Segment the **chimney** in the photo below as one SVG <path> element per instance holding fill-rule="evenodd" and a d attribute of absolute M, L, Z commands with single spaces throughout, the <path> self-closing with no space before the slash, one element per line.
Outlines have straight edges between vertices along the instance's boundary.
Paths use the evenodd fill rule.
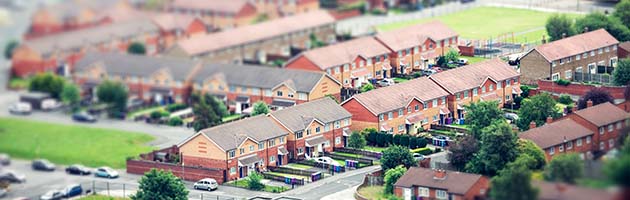
<path fill-rule="evenodd" d="M 546 123 L 548 124 L 553 122 L 553 118 L 550 116 L 549 115 L 546 119 Z"/>
<path fill-rule="evenodd" d="M 588 100 L 587 103 L 587 108 L 594 106 L 593 105 L 593 101 L 592 100 Z"/>
<path fill-rule="evenodd" d="M 538 127 L 537 126 L 535 121 L 531 121 L 530 124 L 529 128 L 530 126 L 530 130 L 531 129 Z"/>
<path fill-rule="evenodd" d="M 437 169 L 435 170 L 434 171 L 434 179 L 444 180 L 446 176 L 446 171 L 442 169 Z"/>

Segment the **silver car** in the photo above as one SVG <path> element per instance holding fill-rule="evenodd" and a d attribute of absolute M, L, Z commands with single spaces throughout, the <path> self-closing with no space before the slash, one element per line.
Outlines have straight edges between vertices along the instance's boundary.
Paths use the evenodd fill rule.
<path fill-rule="evenodd" d="M 215 190 L 218 188 L 218 183 L 215 179 L 209 178 L 205 178 L 201 180 L 200 180 L 195 183 L 194 182 L 193 188 L 199 190 L 206 190 L 210 191 Z"/>

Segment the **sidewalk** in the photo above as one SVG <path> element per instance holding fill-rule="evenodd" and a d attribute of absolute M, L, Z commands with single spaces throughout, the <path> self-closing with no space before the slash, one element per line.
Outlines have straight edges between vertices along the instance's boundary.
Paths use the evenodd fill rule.
<path fill-rule="evenodd" d="M 380 165 L 374 165 L 376 166 L 372 166 L 346 172 L 344 173 L 337 174 L 331 177 L 320 180 L 306 185 L 280 194 L 280 196 L 291 196 L 307 192 L 327 184 L 331 183 L 336 182 L 345 178 L 357 175 L 364 174 L 380 169 Z"/>

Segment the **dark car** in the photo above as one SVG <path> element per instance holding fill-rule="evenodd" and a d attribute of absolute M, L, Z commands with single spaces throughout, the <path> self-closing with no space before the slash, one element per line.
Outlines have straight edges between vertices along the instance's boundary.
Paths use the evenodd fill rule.
<path fill-rule="evenodd" d="M 11 161 L 10 156 L 8 154 L 0 153 L 0 165 L 10 165 Z"/>
<path fill-rule="evenodd" d="M 91 170 L 83 165 L 75 164 L 76 165 L 71 165 L 66 168 L 65 170 L 68 174 L 85 175 L 91 174 Z"/>
<path fill-rule="evenodd" d="M 37 159 L 32 162 L 32 167 L 34 170 L 47 171 L 54 171 L 55 169 L 55 165 L 49 161 L 44 159 Z"/>
<path fill-rule="evenodd" d="M 80 195 L 84 192 L 83 191 L 82 187 L 78 184 L 68 185 L 63 191 L 62 189 L 63 196 L 64 198 L 68 198 Z"/>
<path fill-rule="evenodd" d="M 5 171 L 7 170 L 0 172 L 0 182 L 6 181 L 10 183 L 22 183 L 26 181 L 26 179 L 24 175 L 21 175 L 16 173 L 12 171 Z"/>
<path fill-rule="evenodd" d="M 84 112 L 79 112 L 81 113 L 76 113 L 72 115 L 72 119 L 76 121 L 83 122 L 95 122 L 98 120 L 94 116 Z"/>

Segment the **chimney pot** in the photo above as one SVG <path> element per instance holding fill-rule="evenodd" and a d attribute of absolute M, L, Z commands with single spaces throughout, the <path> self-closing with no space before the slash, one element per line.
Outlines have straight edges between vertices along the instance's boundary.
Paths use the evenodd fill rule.
<path fill-rule="evenodd" d="M 576 112 L 577 110 L 577 106 L 573 106 L 572 108 L 572 112 Z"/>
<path fill-rule="evenodd" d="M 446 175 L 446 171 L 444 170 L 438 169 L 433 172 L 435 172 L 434 177 L 434 179 L 443 179 L 441 180 L 445 179 Z"/>
<path fill-rule="evenodd" d="M 529 128 L 530 126 L 530 130 L 531 129 L 538 127 L 537 126 L 535 121 L 531 121 L 530 124 Z"/>
<path fill-rule="evenodd" d="M 593 101 L 592 100 L 588 100 L 587 103 L 587 108 L 590 107 L 594 106 L 593 105 Z"/>
<path fill-rule="evenodd" d="M 546 123 L 548 124 L 553 122 L 553 118 L 550 116 L 549 115 L 546 119 Z"/>

